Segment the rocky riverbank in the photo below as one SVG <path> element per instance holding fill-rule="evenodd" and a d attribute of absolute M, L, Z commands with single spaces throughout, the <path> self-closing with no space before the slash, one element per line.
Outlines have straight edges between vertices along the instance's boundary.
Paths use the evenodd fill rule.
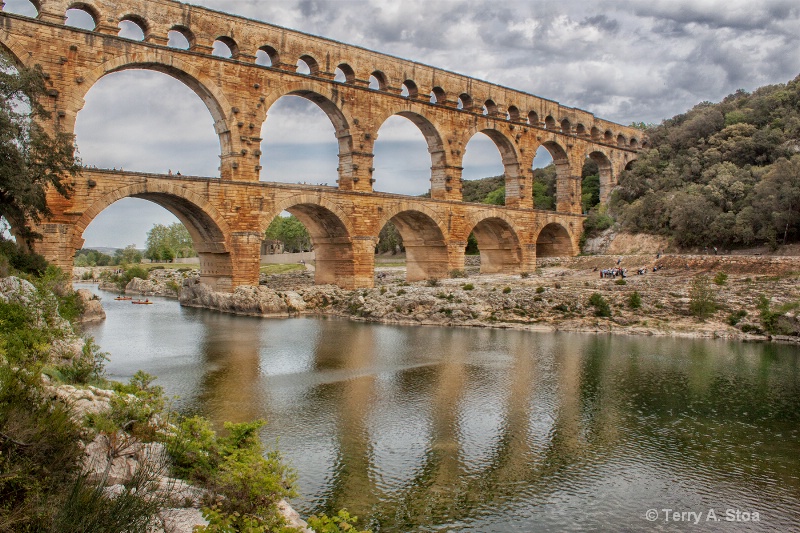
<path fill-rule="evenodd" d="M 257 287 L 240 287 L 232 294 L 216 293 L 193 277 L 184 279 L 180 297 L 181 305 L 207 308 L 235 314 L 276 317 L 316 314 L 348 317 L 355 320 L 400 324 L 509 328 L 656 335 L 668 335 L 796 342 L 800 339 L 800 321 L 796 312 L 800 306 L 800 257 L 715 256 L 669 255 L 660 257 L 648 256 L 595 256 L 542 260 L 540 269 L 526 277 L 506 275 L 477 275 L 477 267 L 467 267 L 467 278 L 405 283 L 403 269 L 378 269 L 375 288 L 347 291 L 334 286 L 314 286 L 310 273 L 302 272 L 270 277 Z M 690 308 L 699 295 L 693 293 L 700 284 L 706 289 L 703 297 L 713 305 L 707 316 L 700 318 Z M 600 278 L 600 271 L 617 267 L 626 269 L 626 277 Z M 594 293 L 607 303 L 609 316 L 601 316 Z M 773 331 L 768 331 L 765 323 L 764 300 L 773 319 Z"/>

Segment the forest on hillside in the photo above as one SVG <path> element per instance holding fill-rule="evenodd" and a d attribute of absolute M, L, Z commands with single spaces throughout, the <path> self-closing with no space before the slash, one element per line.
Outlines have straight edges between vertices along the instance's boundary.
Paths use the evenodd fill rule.
<path fill-rule="evenodd" d="M 626 231 L 666 235 L 683 248 L 706 246 L 741 247 L 763 244 L 775 246 L 800 240 L 800 75 L 788 83 L 762 87 L 750 93 L 740 90 L 728 96 L 720 103 L 703 102 L 683 114 L 645 128 L 650 140 L 650 148 L 642 151 L 629 170 L 622 173 L 607 210 Z"/>

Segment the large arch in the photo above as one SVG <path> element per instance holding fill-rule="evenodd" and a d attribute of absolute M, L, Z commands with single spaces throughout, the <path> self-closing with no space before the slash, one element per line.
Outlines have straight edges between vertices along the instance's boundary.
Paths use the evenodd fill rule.
<path fill-rule="evenodd" d="M 598 150 L 596 150 L 589 153 L 588 157 L 597 164 L 600 181 L 600 203 L 603 204 L 607 203 L 612 189 L 615 185 L 612 162 L 606 154 Z"/>
<path fill-rule="evenodd" d="M 114 203 L 124 198 L 138 198 L 150 201 L 166 209 L 178 218 L 190 233 L 197 253 L 200 259 L 201 281 L 220 291 L 232 291 L 233 261 L 230 243 L 231 230 L 219 211 L 205 199 L 181 186 L 175 184 L 151 182 L 141 182 L 115 189 L 96 199 L 83 213 L 74 226 L 71 255 L 83 246 L 82 235 L 90 223 L 103 211 Z"/>
<path fill-rule="evenodd" d="M 325 114 L 333 126 L 338 145 L 338 153 L 339 163 L 338 167 L 339 187 L 344 188 L 343 184 L 349 183 L 352 177 L 353 161 L 353 141 L 350 126 L 353 122 L 352 117 L 332 100 L 321 93 L 320 87 L 312 82 L 303 81 L 285 86 L 279 91 L 275 91 L 264 97 L 263 107 L 265 112 L 261 126 L 262 131 L 269 111 L 278 100 L 285 96 L 295 96 L 303 98 L 317 105 Z"/>
<path fill-rule="evenodd" d="M 139 69 L 160 72 L 168 75 L 183 83 L 199 96 L 209 111 L 214 121 L 214 128 L 220 138 L 220 153 L 222 158 L 233 151 L 233 141 L 228 123 L 226 110 L 230 110 L 231 106 L 226 97 L 214 83 L 205 80 L 205 76 L 195 68 L 184 62 L 171 51 L 165 52 L 155 50 L 123 55 L 107 61 L 93 70 L 87 72 L 80 87 L 80 108 L 73 110 L 76 116 L 85 103 L 84 98 L 88 92 L 102 77 L 115 72 Z M 72 130 L 74 131 L 74 122 L 76 117 L 72 116 Z"/>
<path fill-rule="evenodd" d="M 469 221 L 468 225 L 478 244 L 481 262 L 480 273 L 485 274 L 497 273 L 512 274 L 521 273 L 523 260 L 521 240 L 511 221 L 506 216 L 499 213 L 492 213 L 480 219 Z"/>
<path fill-rule="evenodd" d="M 396 117 L 401 117 L 412 123 L 420 133 L 427 147 L 427 151 L 430 155 L 430 170 L 428 178 L 430 193 L 435 198 L 441 194 L 448 185 L 444 174 L 447 166 L 446 156 L 441 136 L 436 126 L 428 119 L 422 115 L 413 111 L 403 110 L 384 117 L 380 122 L 376 136 L 380 140 L 380 131 L 384 126 L 391 125 L 389 121 Z M 382 177 L 380 172 L 375 172 L 375 180 L 380 180 Z M 372 166 L 380 171 L 376 160 Z M 396 192 L 387 190 L 379 184 L 379 191 L 382 187 L 385 192 Z M 375 152 L 378 144 L 376 140 L 373 150 Z M 423 193 L 428 191 L 414 191 Z M 420 176 L 419 181 L 423 181 Z"/>
<path fill-rule="evenodd" d="M 355 259 L 352 235 L 354 231 L 348 216 L 333 204 L 314 194 L 299 194 L 279 202 L 271 212 L 262 218 L 260 233 L 263 236 L 270 223 L 285 210 L 295 216 L 308 230 L 315 254 L 315 284 L 334 284 L 345 287 L 354 287 L 355 273 Z"/>
<path fill-rule="evenodd" d="M 573 195 L 577 194 L 578 201 L 580 204 L 580 190 L 576 191 L 571 190 L 571 178 L 573 173 L 571 169 L 567 152 L 564 147 L 554 140 L 550 140 L 542 143 L 541 147 L 545 148 L 551 156 L 556 169 L 556 210 L 563 212 L 571 212 L 571 206 L 573 199 Z"/>
<path fill-rule="evenodd" d="M 413 209 L 404 209 L 402 205 L 398 205 L 393 209 L 386 211 L 378 225 L 378 230 L 382 229 L 386 223 L 391 221 L 396 227 L 402 238 L 406 254 L 406 281 L 416 281 L 428 279 L 438 279 L 447 277 L 449 272 L 448 263 L 448 250 L 445 237 L 446 227 L 442 222 L 438 214 L 422 205 L 417 206 Z"/>
<path fill-rule="evenodd" d="M 536 243 L 536 258 L 559 257 L 570 257 L 575 255 L 575 251 L 573 242 L 569 232 L 563 225 L 557 222 L 553 222 L 546 225 L 542 228 L 537 236 Z"/>
<path fill-rule="evenodd" d="M 512 141 L 504 134 L 496 129 L 490 128 L 479 129 L 473 128 L 468 132 L 467 141 L 465 144 L 465 152 L 470 141 L 479 133 L 486 135 L 492 141 L 499 152 L 504 171 L 505 196 L 506 204 L 512 204 L 508 199 L 517 199 L 521 197 L 520 179 L 519 155 Z"/>

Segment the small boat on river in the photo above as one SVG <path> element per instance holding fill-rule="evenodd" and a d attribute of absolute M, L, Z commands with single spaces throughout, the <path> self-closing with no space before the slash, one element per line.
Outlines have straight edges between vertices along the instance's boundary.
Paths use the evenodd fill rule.
<path fill-rule="evenodd" d="M 114 300 L 121 301 L 125 301 L 132 300 L 132 297 L 122 296 L 118 296 L 114 298 Z"/>
<path fill-rule="evenodd" d="M 154 302 L 149 301 L 149 299 L 144 299 L 146 300 L 132 300 L 133 305 L 134 304 L 145 305 L 150 305 L 154 303 Z"/>

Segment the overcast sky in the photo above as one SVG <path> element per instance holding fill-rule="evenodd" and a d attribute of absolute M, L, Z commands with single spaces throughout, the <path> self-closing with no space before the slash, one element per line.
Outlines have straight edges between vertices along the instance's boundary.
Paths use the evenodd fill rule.
<path fill-rule="evenodd" d="M 418 61 L 510 87 L 593 112 L 596 116 L 625 124 L 640 122 L 657 123 L 706 100 L 717 101 L 738 89 L 752 90 L 762 85 L 789 81 L 800 73 L 800 0 L 594 0 L 527 1 L 465 0 L 198 0 L 193 3 Z M 217 176 L 219 145 L 208 110 L 189 89 L 166 75 L 139 71 L 108 75 L 89 91 L 75 131 L 83 164 L 157 172 L 175 171 L 206 176 Z M 318 108 L 296 97 L 284 97 L 271 108 L 263 132 L 262 180 L 334 184 L 336 178 L 337 150 L 331 124 Z M 428 189 L 430 158 L 420 132 L 407 120 L 395 116 L 380 131 L 375 148 L 376 190 L 419 195 Z M 145 233 L 153 224 L 175 221 L 165 210 L 141 200 L 122 200 L 101 214 L 85 233 L 86 246 L 144 246 Z M 488 139 L 479 134 L 466 148 L 465 179 L 501 174 L 500 155 Z M 6 0 L 6 10 L 24 10 L 24 0 Z M 544 155 L 533 166 L 545 165 L 549 159 Z M 70 23 L 80 24 L 80 13 L 75 13 Z"/>

